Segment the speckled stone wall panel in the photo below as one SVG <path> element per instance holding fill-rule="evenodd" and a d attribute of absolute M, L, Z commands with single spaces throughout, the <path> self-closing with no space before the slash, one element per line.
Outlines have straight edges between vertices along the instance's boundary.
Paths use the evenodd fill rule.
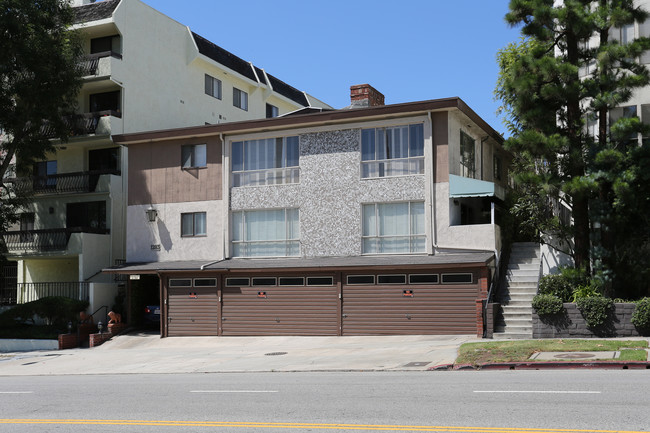
<path fill-rule="evenodd" d="M 231 210 L 291 207 L 300 207 L 301 256 L 305 257 L 330 256 L 355 256 L 361 254 L 361 209 L 363 203 L 386 202 L 416 200 L 425 200 L 425 176 L 411 176 L 365 180 L 360 179 L 360 129 L 354 129 L 304 134 L 300 136 L 300 184 L 290 185 L 231 188 Z"/>

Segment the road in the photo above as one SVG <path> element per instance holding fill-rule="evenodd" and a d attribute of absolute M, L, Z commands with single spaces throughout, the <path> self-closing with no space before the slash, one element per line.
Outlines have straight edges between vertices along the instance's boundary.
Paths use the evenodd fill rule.
<path fill-rule="evenodd" d="M 561 371 L 419 372 L 255 373 L 136 375 L 0 376 L 0 432 L 133 432 L 264 432 L 287 431 L 303 432 L 384 431 L 422 431 L 536 433 L 618 431 L 650 431 L 650 371 L 624 371 L 565 370 Z"/>

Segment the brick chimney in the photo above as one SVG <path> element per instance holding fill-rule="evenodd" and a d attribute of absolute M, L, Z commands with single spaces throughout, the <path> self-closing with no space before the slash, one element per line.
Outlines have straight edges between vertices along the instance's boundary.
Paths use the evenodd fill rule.
<path fill-rule="evenodd" d="M 368 84 L 350 86 L 351 107 L 356 108 L 379 106 L 384 105 L 384 95 Z"/>

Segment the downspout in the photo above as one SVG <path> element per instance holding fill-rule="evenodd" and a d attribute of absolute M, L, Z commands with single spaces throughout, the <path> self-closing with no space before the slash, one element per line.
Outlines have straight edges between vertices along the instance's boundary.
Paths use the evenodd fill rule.
<path fill-rule="evenodd" d="M 432 175 L 431 195 L 432 213 L 432 220 L 433 224 L 432 229 L 432 243 L 434 256 L 438 247 L 437 242 L 437 226 L 436 203 L 436 156 L 434 138 L 433 124 L 431 110 L 427 114 L 430 126 L 431 134 L 432 150 L 431 148 L 432 156 L 432 171 L 431 169 Z"/>
<path fill-rule="evenodd" d="M 224 204 L 222 207 L 222 240 L 221 244 L 222 252 L 222 257 L 224 260 L 229 257 L 228 253 L 229 237 L 229 214 L 230 200 L 229 187 L 230 175 L 229 177 L 230 170 L 229 163 L 230 153 L 226 146 L 225 138 L 223 133 L 219 133 L 222 149 L 222 203 Z"/>

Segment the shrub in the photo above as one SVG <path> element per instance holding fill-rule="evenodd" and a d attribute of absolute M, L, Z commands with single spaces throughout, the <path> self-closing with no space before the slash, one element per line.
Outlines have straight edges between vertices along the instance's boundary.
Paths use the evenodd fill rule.
<path fill-rule="evenodd" d="M 572 302 L 577 303 L 579 299 L 589 298 L 594 297 L 602 297 L 602 295 L 597 287 L 591 284 L 585 285 L 580 285 L 573 291 Z"/>
<path fill-rule="evenodd" d="M 631 318 L 631 323 L 637 327 L 637 328 L 645 333 L 650 332 L 650 298 L 646 297 L 636 302 L 636 306 Z"/>
<path fill-rule="evenodd" d="M 80 311 L 85 311 L 89 305 L 88 301 L 82 301 L 64 297 L 56 296 L 54 297 L 46 297 L 30 302 L 24 304 L 20 304 L 15 307 L 0 314 L 0 323 L 15 322 L 19 319 L 24 322 L 29 321 L 34 322 L 34 316 L 38 316 L 44 318 L 49 325 L 64 326 L 69 322 L 77 323 Z"/>
<path fill-rule="evenodd" d="M 539 316 L 552 315 L 559 314 L 563 309 L 563 303 L 561 299 L 557 296 L 550 294 L 539 294 L 534 297 L 532 302 L 532 306 L 536 311 Z"/>
<path fill-rule="evenodd" d="M 585 319 L 587 326 L 591 328 L 594 328 L 604 324 L 607 320 L 614 305 L 613 300 L 609 298 L 601 296 L 590 296 L 576 299 L 576 305 Z"/>
<path fill-rule="evenodd" d="M 585 275 L 584 271 L 573 268 L 561 268 L 559 274 L 552 274 L 543 276 L 540 280 L 539 285 L 539 294 L 548 294 L 557 296 L 564 302 L 571 302 L 573 298 L 573 292 L 580 284 L 586 284 L 588 280 Z"/>

